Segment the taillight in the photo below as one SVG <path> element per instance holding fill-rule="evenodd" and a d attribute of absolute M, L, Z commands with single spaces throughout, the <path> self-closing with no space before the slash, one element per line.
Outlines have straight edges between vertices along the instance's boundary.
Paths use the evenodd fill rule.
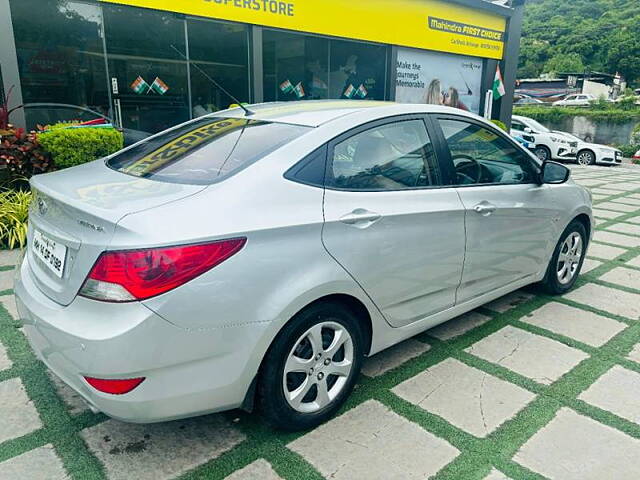
<path fill-rule="evenodd" d="M 116 395 L 122 395 L 130 392 L 139 386 L 145 379 L 145 377 L 126 379 L 101 379 L 90 377 L 83 377 L 92 387 L 101 392 Z"/>
<path fill-rule="evenodd" d="M 102 301 L 123 302 L 146 299 L 164 293 L 193 279 L 226 260 L 240 250 L 246 242 L 246 238 L 231 239 L 202 244 L 136 250 L 103 252 L 93 267 L 79 293 L 82 296 Z"/>

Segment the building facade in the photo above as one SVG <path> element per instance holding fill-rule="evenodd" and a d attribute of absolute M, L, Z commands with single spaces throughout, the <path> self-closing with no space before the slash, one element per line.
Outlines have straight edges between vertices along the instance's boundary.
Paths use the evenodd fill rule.
<path fill-rule="evenodd" d="M 29 128 L 62 120 L 87 119 L 96 113 L 112 119 L 117 125 L 146 135 L 235 103 L 223 89 L 242 102 L 251 102 L 349 98 L 441 103 L 483 114 L 485 95 L 492 86 L 498 65 L 508 93 L 493 105 L 494 116 L 508 123 L 511 112 L 523 6 L 516 0 L 509 8 L 482 0 L 379 0 L 367 2 L 337 0 L 0 0 L 0 73 L 5 92 L 14 87 L 10 104 L 25 104 L 27 108 L 14 112 L 12 122 Z"/>

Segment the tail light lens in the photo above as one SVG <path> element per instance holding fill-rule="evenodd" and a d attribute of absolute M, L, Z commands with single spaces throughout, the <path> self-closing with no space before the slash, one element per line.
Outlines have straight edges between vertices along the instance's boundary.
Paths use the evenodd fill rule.
<path fill-rule="evenodd" d="M 195 278 L 231 257 L 241 249 L 246 242 L 246 238 L 236 238 L 203 244 L 135 250 L 106 252 L 102 253 L 93 267 L 80 291 L 79 295 L 97 300 L 115 302 L 124 302 L 146 299 L 169 291 Z"/>
<path fill-rule="evenodd" d="M 101 379 L 90 377 L 83 377 L 92 387 L 101 392 L 116 395 L 122 395 L 130 392 L 139 386 L 145 379 L 145 377 L 126 379 Z"/>

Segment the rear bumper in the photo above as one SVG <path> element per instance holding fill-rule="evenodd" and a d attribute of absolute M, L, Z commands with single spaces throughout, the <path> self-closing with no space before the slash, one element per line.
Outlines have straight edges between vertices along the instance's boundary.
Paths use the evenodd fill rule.
<path fill-rule="evenodd" d="M 157 422 L 235 408 L 241 405 L 259 364 L 254 348 L 268 327 L 269 323 L 255 323 L 203 331 L 187 330 L 169 323 L 140 303 L 109 304 L 78 297 L 68 306 L 62 306 L 49 299 L 35 285 L 25 260 L 19 270 L 14 287 L 19 314 L 29 341 L 36 354 L 51 371 L 76 391 L 94 408 L 120 420 L 138 423 Z M 100 378 L 123 378 L 146 377 L 145 381 L 130 393 L 123 395 L 104 394 L 90 387 L 82 375 Z"/>

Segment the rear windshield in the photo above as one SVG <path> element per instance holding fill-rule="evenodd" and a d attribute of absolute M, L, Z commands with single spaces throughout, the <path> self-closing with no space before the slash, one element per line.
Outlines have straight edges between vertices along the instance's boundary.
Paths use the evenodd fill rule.
<path fill-rule="evenodd" d="M 240 118 L 207 117 L 199 119 L 146 140 L 130 149 L 117 154 L 108 160 L 107 165 L 112 169 L 134 176 L 173 183 L 196 184 L 210 184 L 233 173 L 265 156 L 311 129 L 308 127 Z"/>

